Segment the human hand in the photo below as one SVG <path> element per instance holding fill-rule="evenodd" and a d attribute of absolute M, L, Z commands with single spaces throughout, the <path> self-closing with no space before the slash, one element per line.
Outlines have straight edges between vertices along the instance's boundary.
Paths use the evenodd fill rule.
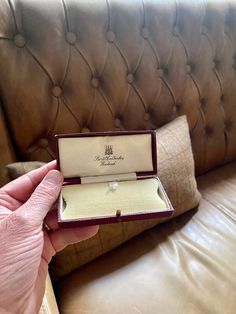
<path fill-rule="evenodd" d="M 54 161 L 44 166 L 31 172 L 11 182 L 0 189 L 0 300 L 0 313 L 15 313 L 19 314 L 24 313 L 38 313 L 41 305 L 45 289 L 45 282 L 48 269 L 48 264 L 55 253 L 61 250 L 69 244 L 72 244 L 88 238 L 96 234 L 98 230 L 98 226 L 67 229 L 59 229 L 57 221 L 56 210 L 49 211 L 55 202 L 59 194 L 63 182 L 63 178 L 60 172 L 55 170 L 56 162 Z M 51 229 L 56 231 L 51 233 L 47 233 L 41 229 L 44 220 Z"/>

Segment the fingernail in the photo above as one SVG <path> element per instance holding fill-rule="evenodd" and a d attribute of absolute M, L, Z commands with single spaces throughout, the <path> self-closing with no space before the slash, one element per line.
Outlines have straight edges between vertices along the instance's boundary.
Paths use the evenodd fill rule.
<path fill-rule="evenodd" d="M 46 180 L 51 183 L 55 185 L 60 184 L 61 184 L 63 179 L 62 175 L 59 171 L 55 170 L 52 170 L 46 175 L 45 180 Z"/>

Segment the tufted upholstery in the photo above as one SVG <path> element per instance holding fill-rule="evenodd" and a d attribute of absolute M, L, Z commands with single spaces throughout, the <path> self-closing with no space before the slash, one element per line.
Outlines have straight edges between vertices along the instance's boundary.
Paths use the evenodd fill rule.
<path fill-rule="evenodd" d="M 201 173 L 236 158 L 236 26 L 236 1 L 181 1 L 177 3 L 171 0 L 164 1 L 118 0 L 86 1 L 60 0 L 2 0 L 0 14 L 0 94 L 5 114 L 11 130 L 17 154 L 20 159 L 48 161 L 54 157 L 53 135 L 56 133 L 113 130 L 155 129 L 173 119 L 178 115 L 187 114 L 190 127 L 197 174 Z"/>

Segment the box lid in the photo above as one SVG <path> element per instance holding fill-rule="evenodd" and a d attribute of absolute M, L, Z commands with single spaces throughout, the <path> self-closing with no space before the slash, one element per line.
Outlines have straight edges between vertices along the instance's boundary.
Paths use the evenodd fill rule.
<path fill-rule="evenodd" d="M 64 177 L 67 181 L 71 180 L 79 179 L 83 177 L 118 175 L 130 173 L 135 173 L 137 177 L 146 177 L 156 175 L 157 171 L 156 140 L 156 131 L 121 131 L 119 132 L 103 132 L 95 133 L 67 134 L 56 135 L 57 149 L 57 156 L 58 166 Z"/>

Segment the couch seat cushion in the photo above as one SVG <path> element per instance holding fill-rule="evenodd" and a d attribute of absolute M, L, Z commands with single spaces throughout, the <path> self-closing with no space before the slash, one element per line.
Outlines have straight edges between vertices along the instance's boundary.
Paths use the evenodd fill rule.
<path fill-rule="evenodd" d="M 168 222 L 149 230 L 91 263 L 68 275 L 59 282 L 56 290 L 59 305 L 60 313 L 70 314 L 74 313 L 99 314 L 113 313 L 120 314 L 127 313 L 131 314 L 141 313 L 145 314 L 194 313 L 234 314 L 236 306 L 236 269 L 235 265 L 236 257 L 236 163 L 232 163 L 198 178 L 199 187 L 203 197 L 200 206 L 196 209 Z"/>

